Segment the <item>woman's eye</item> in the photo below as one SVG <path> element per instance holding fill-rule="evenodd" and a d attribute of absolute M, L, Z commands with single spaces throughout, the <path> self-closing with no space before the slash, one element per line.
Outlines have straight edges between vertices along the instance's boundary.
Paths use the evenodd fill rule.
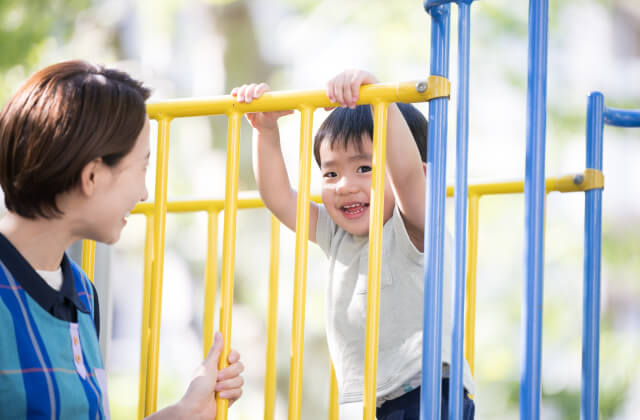
<path fill-rule="evenodd" d="M 363 173 L 370 172 L 372 170 L 371 166 L 367 166 L 366 165 L 358 167 L 357 172 L 359 173 Z"/>
<path fill-rule="evenodd" d="M 336 172 L 330 171 L 331 172 L 326 172 L 323 176 L 326 178 L 335 178 L 337 176 Z"/>

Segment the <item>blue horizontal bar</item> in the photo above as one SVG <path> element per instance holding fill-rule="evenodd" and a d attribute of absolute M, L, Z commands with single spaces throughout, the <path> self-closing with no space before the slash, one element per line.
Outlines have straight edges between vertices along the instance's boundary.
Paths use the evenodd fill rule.
<path fill-rule="evenodd" d="M 605 123 L 612 126 L 625 127 L 640 127 L 640 110 L 626 110 L 610 108 L 606 108 L 604 114 L 604 119 Z"/>

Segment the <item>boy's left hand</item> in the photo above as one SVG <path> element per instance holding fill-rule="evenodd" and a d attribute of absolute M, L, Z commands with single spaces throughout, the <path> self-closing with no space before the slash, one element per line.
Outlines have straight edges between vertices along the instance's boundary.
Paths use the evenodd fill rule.
<path fill-rule="evenodd" d="M 244 379 L 240 375 L 244 370 L 244 366 L 240 359 L 240 355 L 238 351 L 231 349 L 228 356 L 228 361 L 230 365 L 218 372 L 217 381 L 215 389 L 219 394 L 220 398 L 228 399 L 230 407 L 242 394 L 242 387 L 244 383 Z"/>
<path fill-rule="evenodd" d="M 343 107 L 355 108 L 357 102 L 359 98 L 359 90 L 362 85 L 369 84 L 378 83 L 377 78 L 369 72 L 362 70 L 346 70 L 329 80 L 327 87 L 327 97 L 333 102 L 337 102 Z"/>

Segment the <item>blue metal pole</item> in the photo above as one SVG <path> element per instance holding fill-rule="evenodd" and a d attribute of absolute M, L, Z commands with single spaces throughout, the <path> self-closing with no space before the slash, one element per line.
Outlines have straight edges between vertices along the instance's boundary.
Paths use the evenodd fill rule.
<path fill-rule="evenodd" d="M 527 104 L 527 141 L 525 187 L 525 254 L 526 262 L 522 324 L 523 341 L 522 346 L 520 406 L 520 419 L 540 419 L 541 371 L 541 348 L 543 285 L 544 217 L 545 193 L 545 152 L 546 108 L 548 11 L 548 0 L 530 0 L 529 13 L 529 42 Z"/>
<path fill-rule="evenodd" d="M 602 208 L 601 204 L 602 192 L 601 188 L 585 191 L 585 222 L 584 257 L 583 314 L 582 353 L 581 420 L 594 420 L 598 419 L 599 371 L 600 304 L 601 223 L 601 216 Z M 604 116 L 605 109 L 603 96 L 599 91 L 589 94 L 587 112 L 587 138 L 586 167 L 602 171 L 602 165 Z"/>
<path fill-rule="evenodd" d="M 429 138 L 427 162 L 424 245 L 425 268 L 424 322 L 420 420 L 440 419 L 441 382 L 441 338 L 444 225 L 446 157 L 447 109 L 448 98 L 439 98 L 429 102 Z M 449 25 L 450 5 L 439 5 L 432 8 L 427 0 L 424 5 L 432 20 L 431 33 L 431 74 L 448 77 L 449 57 Z"/>
<path fill-rule="evenodd" d="M 457 112 L 456 166 L 455 197 L 455 256 L 454 277 L 455 281 L 454 292 L 451 365 L 450 370 L 449 397 L 449 420 L 461 420 L 463 405 L 462 396 L 464 323 L 466 247 L 468 184 L 468 141 L 469 73 L 470 18 L 469 11 L 472 0 L 458 0 L 459 13 L 458 28 L 458 65 L 459 81 Z"/>

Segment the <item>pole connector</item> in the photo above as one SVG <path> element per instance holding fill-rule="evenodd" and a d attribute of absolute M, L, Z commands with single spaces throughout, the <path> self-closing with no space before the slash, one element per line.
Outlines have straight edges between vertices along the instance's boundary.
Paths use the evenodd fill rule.
<path fill-rule="evenodd" d="M 416 91 L 420 93 L 424 93 L 428 89 L 428 85 L 427 81 L 420 81 L 416 83 Z"/>
<path fill-rule="evenodd" d="M 600 170 L 588 168 L 582 173 L 564 176 L 556 179 L 555 185 L 552 190 L 563 192 L 586 191 L 596 189 L 604 189 L 604 175 Z"/>

